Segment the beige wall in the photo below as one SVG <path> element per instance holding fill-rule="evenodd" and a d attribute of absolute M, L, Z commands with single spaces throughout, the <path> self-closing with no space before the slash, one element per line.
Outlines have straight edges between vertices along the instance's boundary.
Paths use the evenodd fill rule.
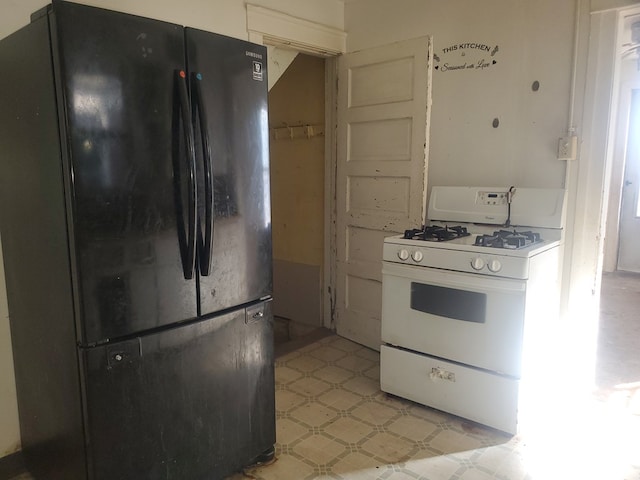
<path fill-rule="evenodd" d="M 304 137 L 300 129 L 293 129 L 296 134 L 293 139 L 285 137 L 287 130 L 283 128 L 305 125 L 324 127 L 325 100 L 324 85 L 325 59 L 299 54 L 269 93 L 269 113 L 271 130 L 280 134 L 270 136 L 273 246 L 274 264 L 274 314 L 298 322 L 318 326 L 322 325 L 321 290 L 324 243 L 324 196 L 325 140 L 323 135 Z"/>
<path fill-rule="evenodd" d="M 324 186 L 324 136 L 275 140 L 272 135 L 270 139 L 270 146 L 272 177 L 272 195 L 274 258 L 299 263 L 321 267 L 323 258 Z M 324 93 L 324 59 L 299 54 L 269 94 L 269 122 L 272 129 L 280 127 L 302 125 L 324 125 L 325 98 Z"/>
<path fill-rule="evenodd" d="M 352 51 L 429 34 L 434 36 L 434 52 L 441 60 L 434 65 L 472 63 L 482 60 L 495 63 L 484 69 L 433 70 L 433 94 L 428 174 L 428 185 L 456 185 L 558 187 L 563 186 L 565 178 L 565 163 L 556 160 L 557 139 L 566 133 L 568 126 L 571 71 L 573 48 L 575 2 L 568 0 L 487 0 L 473 2 L 466 0 L 397 0 L 393 2 L 382 0 L 345 2 L 345 22 L 348 33 L 347 48 Z M 466 56 L 445 52 L 445 48 L 470 42 L 488 45 L 491 51 L 466 49 Z M 531 88 L 534 81 L 540 82 L 539 92 L 533 92 Z M 492 128 L 493 118 L 499 119 L 499 128 Z M 499 50 L 491 55 L 496 44 Z"/>
<path fill-rule="evenodd" d="M 245 0 L 186 0 L 179 2 L 172 0 L 74 0 L 79 3 L 122 11 L 199 28 L 243 39 L 248 39 Z M 18 424 L 8 317 L 4 270 L 0 261 L 0 457 L 20 449 L 20 440 Z M 255 0 L 250 3 L 282 12 L 289 15 L 342 29 L 344 20 L 343 7 L 341 0 L 307 0 L 303 2 L 296 0 Z M 3 38 L 28 23 L 32 12 L 51 2 L 45 0 L 0 0 L 0 38 Z"/>

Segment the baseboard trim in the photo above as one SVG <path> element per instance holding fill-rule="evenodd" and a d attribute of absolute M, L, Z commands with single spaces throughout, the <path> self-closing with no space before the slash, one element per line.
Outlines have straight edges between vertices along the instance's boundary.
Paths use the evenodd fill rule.
<path fill-rule="evenodd" d="M 7 480 L 26 472 L 26 468 L 23 453 L 19 451 L 1 458 L 0 459 L 0 479 Z"/>

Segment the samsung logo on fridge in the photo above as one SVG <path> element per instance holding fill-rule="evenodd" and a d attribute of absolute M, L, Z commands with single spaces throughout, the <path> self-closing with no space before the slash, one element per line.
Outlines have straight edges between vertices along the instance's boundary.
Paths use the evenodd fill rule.
<path fill-rule="evenodd" d="M 261 59 L 263 58 L 263 55 L 258 53 L 249 51 L 245 51 L 245 55 L 251 57 Z"/>

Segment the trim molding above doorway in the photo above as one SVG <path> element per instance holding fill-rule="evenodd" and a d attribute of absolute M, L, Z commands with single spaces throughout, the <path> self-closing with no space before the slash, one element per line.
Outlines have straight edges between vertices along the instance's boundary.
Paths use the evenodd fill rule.
<path fill-rule="evenodd" d="M 346 52 L 346 32 L 338 29 L 299 18 L 280 12 L 251 4 L 247 4 L 247 28 L 250 41 L 257 43 L 291 49 L 317 56 L 330 57 Z"/>

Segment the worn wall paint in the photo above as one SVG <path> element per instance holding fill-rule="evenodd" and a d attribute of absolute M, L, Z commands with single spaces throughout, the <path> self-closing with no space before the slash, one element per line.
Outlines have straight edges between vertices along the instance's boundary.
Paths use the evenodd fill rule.
<path fill-rule="evenodd" d="M 116 10 L 203 29 L 243 39 L 248 39 L 246 27 L 246 5 L 244 0 L 187 0 L 177 3 L 173 0 L 137 0 L 133 3 L 129 0 L 74 0 L 78 3 Z M 0 457 L 20 449 L 20 441 L 8 317 L 4 270 L 0 261 Z M 343 4 L 341 0 L 310 0 L 303 2 L 295 0 L 255 0 L 250 3 L 282 12 L 300 18 L 342 29 L 344 25 Z M 29 23 L 31 13 L 51 2 L 45 0 L 0 0 L 0 38 L 3 38 Z M 318 250 L 314 247 L 313 253 L 314 263 L 318 257 Z M 318 238 L 322 238 L 321 231 Z"/>

